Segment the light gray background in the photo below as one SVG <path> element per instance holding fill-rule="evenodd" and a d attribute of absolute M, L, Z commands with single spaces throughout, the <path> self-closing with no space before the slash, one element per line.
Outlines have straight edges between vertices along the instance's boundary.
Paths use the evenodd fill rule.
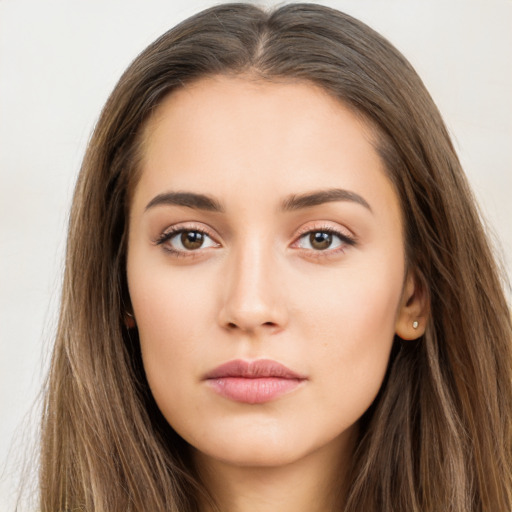
<path fill-rule="evenodd" d="M 12 493 L 16 486 L 17 459 L 28 448 L 36 426 L 38 413 L 32 407 L 45 370 L 57 316 L 67 217 L 73 186 L 84 150 L 101 108 L 120 75 L 133 58 L 154 39 L 182 19 L 214 3 L 200 0 L 0 0 L 0 472 L 0 510 L 13 510 Z M 512 0 L 340 0 L 322 2 L 362 19 L 390 39 L 416 67 L 443 114 L 485 215 L 499 239 L 509 273 L 512 266 L 512 61 Z M 270 1 L 259 4 L 274 5 L 278 2 Z"/>

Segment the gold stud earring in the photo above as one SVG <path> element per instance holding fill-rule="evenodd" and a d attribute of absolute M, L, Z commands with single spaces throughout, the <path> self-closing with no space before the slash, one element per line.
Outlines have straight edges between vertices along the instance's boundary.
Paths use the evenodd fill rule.
<path fill-rule="evenodd" d="M 414 329 L 417 329 L 419 326 L 419 322 L 417 321 L 413 321 L 413 324 L 412 325 Z"/>

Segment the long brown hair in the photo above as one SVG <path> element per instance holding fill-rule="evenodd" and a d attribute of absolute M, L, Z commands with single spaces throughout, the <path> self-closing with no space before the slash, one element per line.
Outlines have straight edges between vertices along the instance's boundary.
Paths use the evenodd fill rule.
<path fill-rule="evenodd" d="M 76 188 L 70 222 L 61 314 L 48 383 L 43 421 L 40 483 L 42 511 L 192 511 L 198 509 L 198 499 L 208 499 L 188 459 L 186 444 L 163 419 L 152 397 L 144 375 L 136 329 L 127 329 L 124 316 L 130 305 L 125 273 L 126 236 L 130 191 L 138 178 L 141 128 L 168 93 L 206 75 L 249 73 L 266 80 L 298 80 L 317 84 L 362 116 L 377 134 L 376 146 L 399 196 L 403 211 L 407 262 L 423 282 L 430 301 L 430 319 L 424 336 L 412 343 L 396 339 L 385 381 L 377 399 L 361 420 L 361 431 L 349 477 L 343 511 L 464 512 L 512 510 L 512 327 L 500 277 L 472 195 L 439 112 L 413 68 L 389 42 L 362 23 L 333 9 L 311 4 L 290 4 L 269 12 L 248 4 L 224 4 L 199 13 L 163 35 L 140 55 L 125 72 L 105 106 L 86 153 Z"/>

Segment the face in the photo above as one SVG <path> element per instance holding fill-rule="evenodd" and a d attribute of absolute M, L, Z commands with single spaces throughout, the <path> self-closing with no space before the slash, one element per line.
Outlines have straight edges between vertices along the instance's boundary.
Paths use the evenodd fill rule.
<path fill-rule="evenodd" d="M 405 272 L 403 235 L 399 201 L 372 144 L 371 131 L 343 105 L 309 83 L 278 84 L 241 78 L 206 78 L 167 96 L 145 129 L 143 169 L 131 203 L 127 267 L 129 288 L 147 378 L 157 404 L 172 427 L 204 457 L 238 465 L 261 466 L 287 464 L 322 450 L 339 450 L 357 427 L 357 422 L 374 399 L 382 383 L 402 306 Z"/>

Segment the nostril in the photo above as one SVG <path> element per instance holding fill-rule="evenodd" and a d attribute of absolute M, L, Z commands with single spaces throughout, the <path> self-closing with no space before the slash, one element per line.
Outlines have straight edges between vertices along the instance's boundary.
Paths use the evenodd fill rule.
<path fill-rule="evenodd" d="M 239 327 L 237 324 L 233 322 L 230 322 L 226 324 L 226 326 L 229 330 L 238 329 Z M 278 325 L 274 322 L 268 321 L 269 322 L 265 322 L 262 324 L 260 325 L 267 327 L 275 328 Z"/>

